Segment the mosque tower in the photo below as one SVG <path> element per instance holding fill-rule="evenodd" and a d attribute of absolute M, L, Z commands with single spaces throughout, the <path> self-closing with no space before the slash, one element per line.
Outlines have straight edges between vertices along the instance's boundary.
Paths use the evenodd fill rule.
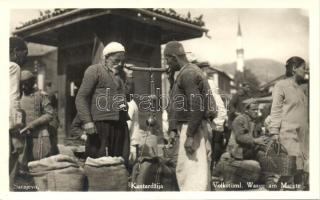
<path fill-rule="evenodd" d="M 237 63 L 236 67 L 237 71 L 243 72 L 244 66 L 244 51 L 243 46 L 242 33 L 241 28 L 240 21 L 238 21 L 238 25 L 237 38 L 237 47 L 236 51 L 237 59 Z"/>

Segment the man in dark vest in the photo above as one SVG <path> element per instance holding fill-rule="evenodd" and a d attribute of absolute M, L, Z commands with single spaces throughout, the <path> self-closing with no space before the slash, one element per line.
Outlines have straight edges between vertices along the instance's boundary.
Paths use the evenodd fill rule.
<path fill-rule="evenodd" d="M 172 139 L 177 138 L 176 145 L 179 145 L 178 155 L 176 169 L 176 173 L 180 191 L 205 191 L 210 190 L 210 177 L 211 147 L 208 136 L 209 132 L 206 120 L 210 119 L 212 120 L 215 114 L 215 103 L 211 93 L 208 82 L 200 68 L 188 61 L 182 44 L 176 41 L 172 41 L 167 43 L 164 50 L 164 54 L 167 64 L 169 65 L 170 71 L 175 72 L 173 83 L 170 93 L 170 100 L 168 108 L 169 134 Z"/>

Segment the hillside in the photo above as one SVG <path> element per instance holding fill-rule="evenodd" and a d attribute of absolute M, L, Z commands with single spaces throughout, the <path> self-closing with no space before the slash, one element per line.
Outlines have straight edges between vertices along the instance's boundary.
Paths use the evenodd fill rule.
<path fill-rule="evenodd" d="M 280 62 L 270 59 L 247 59 L 249 60 L 245 60 L 245 67 L 246 67 L 252 71 L 252 73 L 256 75 L 261 84 L 267 83 L 268 82 L 284 74 L 285 73 L 285 69 L 284 64 L 280 63 Z M 236 70 L 236 64 L 234 61 L 233 63 L 223 64 L 215 67 L 230 74 L 234 75 Z"/>

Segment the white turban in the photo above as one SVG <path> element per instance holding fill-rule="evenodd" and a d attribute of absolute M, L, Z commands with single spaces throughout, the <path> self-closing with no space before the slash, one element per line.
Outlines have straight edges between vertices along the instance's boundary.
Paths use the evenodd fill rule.
<path fill-rule="evenodd" d="M 108 45 L 107 44 L 103 50 L 103 56 L 110 55 L 108 54 L 119 52 L 125 52 L 125 49 L 123 45 L 117 42 L 110 42 Z"/>

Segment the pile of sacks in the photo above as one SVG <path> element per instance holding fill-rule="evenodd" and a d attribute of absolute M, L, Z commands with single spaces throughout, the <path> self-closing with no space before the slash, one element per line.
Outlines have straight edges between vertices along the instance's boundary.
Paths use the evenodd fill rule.
<path fill-rule="evenodd" d="M 88 157 L 83 168 L 79 166 L 77 159 L 68 155 L 57 155 L 28 163 L 30 174 L 34 180 L 35 185 L 38 191 L 87 191 L 85 190 L 94 191 L 126 191 L 128 187 L 128 173 L 125 167 L 123 158 L 119 157 L 103 157 L 95 159 Z"/>

